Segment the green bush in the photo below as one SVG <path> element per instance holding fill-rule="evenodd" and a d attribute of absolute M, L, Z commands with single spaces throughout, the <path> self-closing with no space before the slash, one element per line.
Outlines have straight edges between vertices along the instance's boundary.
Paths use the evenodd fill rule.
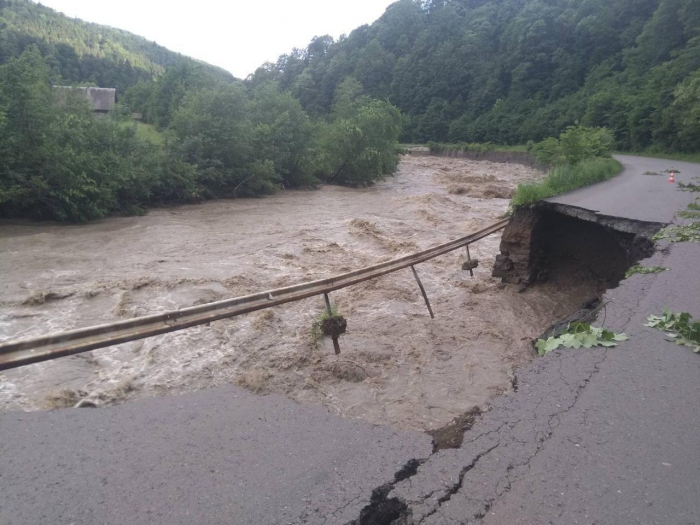
<path fill-rule="evenodd" d="M 562 164 L 574 165 L 584 160 L 599 157 L 610 157 L 612 151 L 614 140 L 611 132 L 604 128 L 594 128 L 578 125 L 568 127 L 558 139 L 551 137 L 533 145 L 532 149 L 536 156 L 539 163 L 548 166 L 554 166 Z"/>
<path fill-rule="evenodd" d="M 349 118 L 339 118 L 329 124 L 319 126 L 319 145 L 322 155 L 319 164 L 319 178 L 327 182 L 352 186 L 361 186 L 370 184 L 396 171 L 399 162 L 398 143 L 402 120 L 400 112 L 388 102 L 373 101 L 359 108 L 356 114 Z"/>

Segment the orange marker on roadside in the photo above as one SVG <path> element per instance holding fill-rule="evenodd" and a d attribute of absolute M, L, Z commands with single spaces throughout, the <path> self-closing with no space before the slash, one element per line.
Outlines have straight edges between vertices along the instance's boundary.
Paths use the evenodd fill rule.
<path fill-rule="evenodd" d="M 669 183 L 675 183 L 675 173 L 672 169 L 670 172 L 669 179 Z"/>

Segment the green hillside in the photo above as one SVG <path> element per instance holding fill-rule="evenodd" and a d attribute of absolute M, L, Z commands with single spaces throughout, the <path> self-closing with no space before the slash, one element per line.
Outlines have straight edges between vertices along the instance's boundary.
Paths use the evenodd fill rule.
<path fill-rule="evenodd" d="M 233 79 L 232 75 L 221 69 L 180 55 L 142 37 L 120 30 L 71 18 L 39 4 L 26 0 L 0 0 L 0 64 L 7 62 L 10 58 L 20 56 L 27 47 L 33 44 L 38 47 L 50 66 L 52 81 L 57 84 L 91 83 L 103 87 L 116 87 L 120 92 L 141 80 L 148 80 L 160 75 L 168 68 L 182 63 L 199 64 L 205 73 L 217 79 L 229 81 Z"/>
<path fill-rule="evenodd" d="M 257 70 L 252 83 L 276 79 L 283 89 L 289 88 L 310 114 L 328 114 L 336 87 L 349 76 L 358 80 L 370 96 L 388 99 L 412 118 L 401 139 L 407 142 L 487 142 L 512 145 L 555 135 L 576 121 L 593 126 L 606 126 L 614 132 L 617 148 L 641 150 L 653 147 L 671 151 L 697 151 L 700 140 L 700 0 L 398 0 L 373 24 L 361 27 L 336 42 L 328 36 L 315 38 L 306 50 L 297 50 Z"/>

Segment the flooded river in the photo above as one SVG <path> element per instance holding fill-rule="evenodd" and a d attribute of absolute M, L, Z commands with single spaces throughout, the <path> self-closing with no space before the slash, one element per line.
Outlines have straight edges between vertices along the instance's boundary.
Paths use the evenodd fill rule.
<path fill-rule="evenodd" d="M 513 369 L 533 358 L 530 342 L 554 319 L 575 310 L 586 297 L 586 288 L 560 290 L 549 284 L 518 293 L 514 287 L 503 287 L 489 275 L 501 239 L 496 235 L 472 244 L 471 255 L 481 261 L 474 278 L 460 269 L 466 254 L 454 252 L 417 267 L 437 317 L 431 321 L 410 269 L 330 294 L 333 302 L 348 321 L 348 333 L 340 339 L 341 356 L 334 355 L 331 341 L 312 338 L 312 325 L 323 309 L 323 299 L 318 297 L 190 329 L 0 373 L 0 407 L 17 411 L 71 406 L 84 399 L 103 406 L 138 397 L 175 394 L 231 382 L 260 393 L 277 392 L 302 402 L 321 403 L 337 414 L 401 428 L 433 429 L 510 388 Z M 143 217 L 112 218 L 85 225 L 0 223 L 0 339 L 20 338 L 131 318 L 331 276 L 376 263 L 466 235 L 498 220 L 508 208 L 508 198 L 517 183 L 540 176 L 535 170 L 517 165 L 431 157 L 404 157 L 397 175 L 368 189 L 326 187 L 312 191 L 285 191 L 265 199 L 224 201 L 156 210 Z"/>

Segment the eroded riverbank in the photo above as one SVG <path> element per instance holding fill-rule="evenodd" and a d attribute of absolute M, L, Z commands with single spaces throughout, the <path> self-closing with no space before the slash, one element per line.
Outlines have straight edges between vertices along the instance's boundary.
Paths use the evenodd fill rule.
<path fill-rule="evenodd" d="M 314 298 L 241 317 L 3 373 L 0 377 L 0 401 L 5 409 L 31 410 L 74 404 L 83 398 L 104 405 L 135 397 L 178 393 L 232 381 L 259 393 L 278 392 L 302 402 L 322 403 L 338 414 L 402 428 L 435 429 L 509 388 L 512 371 L 532 358 L 530 342 L 556 318 L 576 309 L 591 293 L 585 283 L 545 284 L 518 294 L 515 287 L 503 287 L 489 275 L 501 240 L 496 235 L 472 245 L 472 256 L 481 261 L 473 279 L 461 269 L 464 253 L 451 253 L 417 267 L 437 315 L 431 321 L 409 270 L 331 294 L 349 324 L 348 333 L 341 339 L 342 355 L 334 356 L 331 341 L 314 342 L 310 333 L 314 318 L 323 310 L 322 298 Z M 0 338 L 24 337 L 128 318 L 316 279 L 367 266 L 465 235 L 494 222 L 506 211 L 509 196 L 518 182 L 541 176 L 536 170 L 517 165 L 431 157 L 404 157 L 398 175 L 372 188 L 357 190 L 336 187 L 281 193 L 267 199 L 211 202 L 200 205 L 158 210 L 144 217 L 115 218 L 87 225 L 0 224 L 0 266 L 4 276 L 0 309 Z"/>

